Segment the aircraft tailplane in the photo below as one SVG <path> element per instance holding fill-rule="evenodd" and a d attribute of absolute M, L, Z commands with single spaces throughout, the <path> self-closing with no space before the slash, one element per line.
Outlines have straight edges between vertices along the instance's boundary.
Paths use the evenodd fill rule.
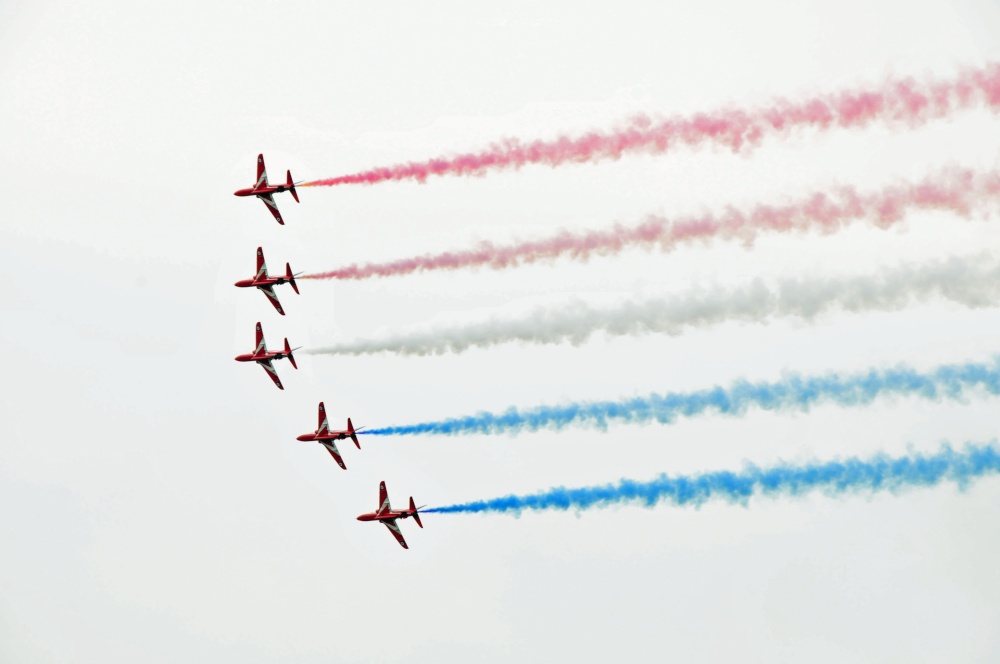
<path fill-rule="evenodd" d="M 284 340 L 284 353 L 287 357 L 294 368 L 297 369 L 297 365 L 294 358 L 290 345 L 286 337 Z"/>
<path fill-rule="evenodd" d="M 298 204 L 299 200 L 290 171 L 291 170 L 287 170 L 286 186 L 291 193 L 294 199 Z"/>
<path fill-rule="evenodd" d="M 411 495 L 409 502 L 409 510 L 414 520 L 421 529 L 422 525 L 418 513 L 413 497 Z"/>
<path fill-rule="evenodd" d="M 351 418 L 349 418 L 347 423 L 348 427 L 348 433 L 350 437 L 358 449 L 360 449 L 360 445 L 354 428 L 352 423 Z"/>
<path fill-rule="evenodd" d="M 290 263 L 286 263 L 286 280 L 289 282 L 296 294 L 299 294 L 299 290 L 295 281 L 294 276 L 290 267 Z"/>

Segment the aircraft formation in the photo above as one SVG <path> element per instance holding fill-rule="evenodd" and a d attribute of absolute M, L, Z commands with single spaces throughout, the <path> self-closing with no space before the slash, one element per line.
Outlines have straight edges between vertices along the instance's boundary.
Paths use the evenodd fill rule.
<path fill-rule="evenodd" d="M 364 427 L 355 428 L 349 416 L 347 420 L 347 428 L 343 430 L 334 430 L 330 428 L 324 402 L 320 401 L 318 408 L 318 424 L 315 432 L 298 435 L 297 440 L 304 442 L 317 442 L 325 448 L 341 469 L 347 469 L 335 441 L 350 439 L 360 451 L 360 444 L 357 433 Z M 237 281 L 234 285 L 239 288 L 255 288 L 261 291 L 279 314 L 284 317 L 285 313 L 274 289 L 276 285 L 289 284 L 296 294 L 300 293 L 294 277 L 302 273 L 293 274 L 289 262 L 285 267 L 285 275 L 272 277 L 268 272 L 262 247 L 258 247 L 256 253 L 256 271 L 254 277 Z M 378 507 L 375 511 L 358 516 L 357 521 L 374 521 L 383 523 L 404 550 L 409 548 L 397 523 L 399 519 L 413 518 L 419 527 L 423 527 L 419 517 L 419 509 L 411 495 L 408 509 L 395 510 L 391 507 L 384 480 L 379 487 Z M 252 352 L 238 355 L 234 358 L 237 362 L 254 362 L 263 367 L 269 377 L 279 389 L 285 390 L 273 364 L 275 360 L 287 359 L 294 369 L 298 369 L 293 353 L 301 347 L 292 348 L 286 337 L 282 351 L 268 351 L 261 323 L 257 321 L 255 331 L 255 345 Z M 296 202 L 300 202 L 298 196 L 290 171 L 286 171 L 286 185 L 270 185 L 262 153 L 257 157 L 257 174 L 254 186 L 237 190 L 234 194 L 239 197 L 255 196 L 263 201 L 278 224 L 285 225 L 273 196 L 274 193 L 289 191 Z"/>
<path fill-rule="evenodd" d="M 595 335 L 676 334 L 736 320 L 764 324 L 781 317 L 809 321 L 819 312 L 841 310 L 855 313 L 895 310 L 904 304 L 938 300 L 969 308 L 1000 300 L 1000 262 L 982 254 L 938 257 L 922 264 L 884 265 L 870 274 L 794 277 L 767 287 L 741 285 L 677 296 L 627 299 L 600 306 L 556 301 L 504 326 L 474 321 L 440 328 L 431 336 L 419 327 L 369 339 L 346 340 L 307 351 L 323 355 L 458 353 L 512 341 L 554 345 Z M 768 137 L 775 139 L 801 131 L 847 131 L 875 124 L 914 126 L 979 107 L 1000 114 L 1000 63 L 992 63 L 943 79 L 904 79 L 792 101 L 780 97 L 768 106 L 719 110 L 656 120 L 642 117 L 633 124 L 549 140 L 500 140 L 480 150 L 391 165 L 326 179 L 295 182 L 289 170 L 282 185 L 269 184 L 262 154 L 258 156 L 255 185 L 235 191 L 237 197 L 259 197 L 278 224 L 285 225 L 273 195 L 287 190 L 298 203 L 297 187 L 327 187 L 395 181 L 424 181 L 433 176 L 480 177 L 489 171 L 516 170 L 527 164 L 555 165 L 616 159 L 627 153 L 662 154 L 681 146 L 717 145 L 741 153 Z M 594 255 L 611 256 L 629 248 L 668 249 L 691 242 L 749 240 L 764 234 L 834 233 L 852 224 L 887 229 L 915 212 L 928 211 L 969 219 L 995 211 L 1000 195 L 1000 171 L 948 168 L 926 178 L 859 191 L 847 186 L 794 199 L 671 219 L 652 214 L 637 224 L 568 232 L 506 244 L 491 243 L 374 263 L 353 263 L 322 272 L 294 273 L 286 261 L 284 274 L 271 276 L 258 246 L 255 275 L 234 285 L 261 290 L 278 313 L 285 316 L 276 287 L 287 283 L 297 295 L 297 279 L 354 280 L 475 267 L 501 271 L 560 257 L 584 261 Z M 982 389 L 1000 395 L 1000 358 L 993 363 L 944 365 L 925 373 L 909 367 L 875 368 L 858 375 L 787 376 L 774 384 L 738 382 L 730 390 L 718 385 L 697 391 L 527 408 L 364 430 L 368 436 L 519 432 L 575 426 L 604 427 L 610 420 L 666 423 L 706 411 L 738 417 L 747 405 L 772 410 L 805 410 L 820 402 L 856 407 L 868 405 L 882 394 L 958 399 Z M 893 490 L 902 485 L 924 486 L 1000 473 L 1000 446 L 968 444 L 958 453 L 947 444 L 934 456 L 909 455 L 887 462 L 885 457 L 747 470 L 739 477 L 730 472 L 696 474 L 571 489 L 560 487 L 541 492 L 423 509 L 410 498 L 408 509 L 393 510 L 383 481 L 376 511 L 357 516 L 359 521 L 382 521 L 404 549 L 408 548 L 397 521 L 411 517 L 422 528 L 419 513 L 516 512 L 527 509 L 584 509 L 618 502 L 700 504 L 710 498 L 740 503 L 752 495 L 799 495 L 808 489 L 835 493 Z M 360 451 L 359 431 L 348 417 L 345 430 L 331 430 L 324 402 L 319 402 L 317 429 L 296 439 L 321 444 L 342 469 L 347 468 L 336 442 L 350 439 Z M 261 364 L 278 389 L 284 389 L 273 362 L 284 358 L 297 368 L 289 340 L 280 351 L 268 351 L 259 321 L 253 350 L 234 359 Z"/>

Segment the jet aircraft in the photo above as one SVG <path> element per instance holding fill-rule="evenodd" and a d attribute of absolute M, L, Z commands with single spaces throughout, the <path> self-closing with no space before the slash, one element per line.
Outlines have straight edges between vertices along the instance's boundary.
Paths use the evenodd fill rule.
<path fill-rule="evenodd" d="M 356 433 L 362 429 L 354 429 L 350 417 L 347 421 L 347 429 L 342 431 L 334 431 L 330 429 L 325 409 L 324 403 L 320 402 L 318 408 L 318 427 L 315 432 L 299 435 L 296 440 L 307 442 L 318 442 L 322 444 L 341 468 L 346 470 L 346 467 L 334 441 L 350 438 L 360 450 L 360 445 Z"/>
<path fill-rule="evenodd" d="M 409 549 L 397 524 L 397 519 L 405 519 L 412 516 L 418 526 L 422 528 L 418 512 L 422 508 L 417 508 L 412 497 L 410 497 L 408 509 L 393 511 L 390 505 L 384 480 L 379 486 L 379 507 L 375 512 L 363 514 L 356 518 L 360 521 L 380 521 L 386 526 L 404 549 Z"/>
<path fill-rule="evenodd" d="M 257 247 L 257 270 L 254 278 L 237 281 L 234 286 L 244 288 L 255 287 L 263 292 L 279 314 L 286 315 L 274 291 L 273 286 L 285 283 L 289 283 L 297 295 L 299 291 L 294 277 L 301 273 L 293 274 L 289 263 L 286 263 L 286 276 L 273 277 L 269 276 L 262 252 L 262 247 Z"/>
<path fill-rule="evenodd" d="M 292 352 L 299 348 L 291 349 L 287 338 L 284 339 L 284 351 L 271 352 L 267 350 L 260 322 L 256 326 L 256 346 L 253 352 L 236 356 L 235 360 L 241 362 L 256 362 L 262 366 L 279 389 L 284 389 L 272 364 L 272 360 L 288 358 L 293 367 L 297 368 Z"/>
<path fill-rule="evenodd" d="M 290 191 L 297 204 L 299 200 L 294 186 L 300 183 L 294 183 L 289 169 L 287 172 L 286 185 L 269 185 L 262 153 L 257 158 L 257 178 L 256 183 L 253 187 L 236 190 L 233 195 L 240 197 L 255 196 L 261 199 L 265 204 L 278 223 L 285 225 L 273 197 L 273 193 Z"/>

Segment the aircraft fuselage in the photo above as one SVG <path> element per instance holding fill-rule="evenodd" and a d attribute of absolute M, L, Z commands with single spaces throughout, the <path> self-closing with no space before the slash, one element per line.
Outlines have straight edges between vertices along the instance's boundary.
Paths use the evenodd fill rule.
<path fill-rule="evenodd" d="M 257 188 L 253 187 L 239 189 L 234 192 L 234 195 L 238 197 L 260 196 L 287 191 L 291 189 L 285 185 L 270 185 Z"/>
<path fill-rule="evenodd" d="M 283 277 L 268 277 L 270 278 L 257 280 L 253 279 L 246 279 L 235 282 L 234 286 L 244 288 L 250 287 L 265 288 L 274 285 L 280 285 L 288 282 L 288 279 Z"/>
<path fill-rule="evenodd" d="M 235 357 L 235 360 L 241 362 L 259 362 L 276 359 L 281 359 L 287 356 L 283 353 L 279 352 L 267 352 L 269 353 L 260 354 L 248 353 L 239 355 Z"/>
<path fill-rule="evenodd" d="M 347 439 L 350 435 L 348 432 L 334 432 L 334 433 L 323 435 L 319 435 L 315 433 L 304 434 L 297 436 L 297 441 L 308 442 L 312 442 L 335 441 Z"/>
<path fill-rule="evenodd" d="M 357 520 L 362 521 L 386 521 L 394 519 L 404 519 L 412 516 L 412 513 L 407 510 L 401 511 L 389 511 L 379 514 L 374 512 L 363 514 L 357 517 Z"/>

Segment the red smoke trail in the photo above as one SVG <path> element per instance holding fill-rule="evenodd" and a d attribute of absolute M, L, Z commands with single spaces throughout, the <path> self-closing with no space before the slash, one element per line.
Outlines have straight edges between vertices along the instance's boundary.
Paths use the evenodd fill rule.
<path fill-rule="evenodd" d="M 981 103 L 1000 111 L 1000 64 L 991 64 L 982 68 L 968 70 L 951 79 L 918 81 L 911 79 L 890 80 L 878 88 L 845 91 L 796 102 L 777 100 L 769 107 L 746 110 L 733 109 L 656 121 L 644 116 L 634 118 L 625 126 L 609 132 L 594 131 L 581 136 L 523 142 L 517 139 L 505 139 L 483 151 L 374 169 L 350 175 L 307 182 L 300 186 L 332 186 L 346 184 L 371 184 L 393 180 L 416 180 L 423 183 L 430 176 L 457 175 L 482 175 L 491 170 L 517 169 L 527 164 L 546 164 L 554 166 L 564 163 L 618 158 L 629 152 L 662 153 L 681 145 L 698 146 L 704 143 L 714 143 L 738 151 L 757 145 L 767 135 L 788 133 L 796 128 L 830 129 L 862 127 L 877 121 L 916 125 Z"/>
<path fill-rule="evenodd" d="M 787 205 L 759 205 L 746 212 L 731 208 L 718 216 L 709 214 L 672 221 L 653 215 L 637 226 L 627 227 L 617 224 L 609 230 L 578 233 L 562 232 L 550 238 L 502 246 L 486 242 L 473 249 L 421 256 L 384 263 L 357 264 L 327 272 L 304 275 L 308 279 L 364 279 L 374 277 L 403 275 L 419 271 L 448 270 L 479 266 L 502 269 L 565 256 L 584 261 L 592 255 L 611 255 L 630 247 L 658 247 L 666 252 L 680 243 L 714 239 L 738 239 L 748 242 L 764 231 L 784 232 L 817 230 L 829 234 L 855 221 L 868 220 L 883 228 L 897 224 L 909 212 L 917 210 L 944 210 L 965 216 L 984 204 L 1000 201 L 1000 172 L 976 173 L 965 170 L 949 170 L 919 182 L 892 186 L 878 192 L 860 193 L 851 188 L 843 188 L 830 195 L 818 193 Z"/>

